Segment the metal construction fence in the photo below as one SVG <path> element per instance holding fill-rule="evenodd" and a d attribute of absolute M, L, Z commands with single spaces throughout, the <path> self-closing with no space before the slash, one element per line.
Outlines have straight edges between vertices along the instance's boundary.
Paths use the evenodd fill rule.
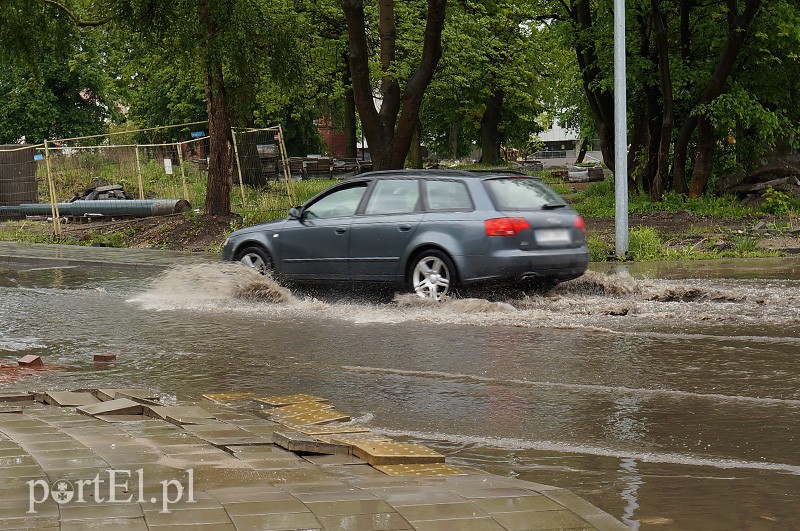
<path fill-rule="evenodd" d="M 50 141 L 34 146 L 8 145 L 0 146 L 0 219 L 35 217 L 52 220 L 54 234 L 59 235 L 70 226 L 65 220 L 160 215 L 203 209 L 207 192 L 209 137 L 201 130 L 205 122 L 160 128 L 147 129 L 94 136 Z M 277 126 L 263 129 L 232 129 L 234 166 L 234 176 L 231 188 L 231 210 L 251 219 L 273 219 L 281 216 L 297 202 L 296 189 L 304 184 L 294 182 L 281 128 Z M 170 142 L 157 142 L 159 136 L 188 138 Z"/>

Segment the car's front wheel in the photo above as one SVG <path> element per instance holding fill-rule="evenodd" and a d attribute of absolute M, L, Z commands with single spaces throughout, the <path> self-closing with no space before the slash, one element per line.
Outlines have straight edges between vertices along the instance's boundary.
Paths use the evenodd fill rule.
<path fill-rule="evenodd" d="M 250 246 L 239 251 L 236 256 L 237 256 L 236 261 L 253 268 L 262 274 L 267 274 L 271 272 L 273 268 L 272 260 L 268 252 L 263 248 L 255 246 Z"/>
<path fill-rule="evenodd" d="M 412 260 L 409 267 L 408 282 L 409 290 L 426 299 L 441 300 L 455 289 L 456 281 L 455 268 L 450 258 L 445 254 L 437 250 L 430 250 L 422 253 Z"/>

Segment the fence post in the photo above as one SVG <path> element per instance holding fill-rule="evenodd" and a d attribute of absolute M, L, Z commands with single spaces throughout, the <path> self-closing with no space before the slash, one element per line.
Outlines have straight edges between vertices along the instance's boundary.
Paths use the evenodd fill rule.
<path fill-rule="evenodd" d="M 281 123 L 278 124 L 279 146 L 282 158 L 283 158 L 284 173 L 287 189 L 287 193 L 293 207 L 296 202 L 292 183 L 291 174 L 287 152 L 285 146 Z"/>
<path fill-rule="evenodd" d="M 189 197 L 187 185 L 185 175 L 185 171 L 183 162 L 182 151 L 182 143 L 178 142 L 176 145 L 178 152 L 178 157 L 179 163 L 181 170 L 182 183 L 184 192 L 184 199 L 189 202 Z"/>
<path fill-rule="evenodd" d="M 239 181 L 239 186 L 241 195 L 242 203 L 242 209 L 245 210 L 246 208 L 245 194 L 244 190 L 242 173 L 241 164 L 238 151 L 238 144 L 235 130 L 231 128 L 232 137 L 233 141 L 234 153 L 235 157 Z"/>
<path fill-rule="evenodd" d="M 134 145 L 137 172 L 138 180 L 139 194 L 139 198 L 143 200 L 144 199 L 143 186 L 143 182 L 140 164 L 140 160 L 138 148 L 139 149 L 138 144 Z"/>
<path fill-rule="evenodd" d="M 53 224 L 54 235 L 60 237 L 62 234 L 60 220 L 54 183 L 51 170 L 51 166 L 49 154 L 49 142 L 45 139 L 44 143 L 46 166 L 48 182 L 48 187 L 50 195 L 51 209 Z"/>

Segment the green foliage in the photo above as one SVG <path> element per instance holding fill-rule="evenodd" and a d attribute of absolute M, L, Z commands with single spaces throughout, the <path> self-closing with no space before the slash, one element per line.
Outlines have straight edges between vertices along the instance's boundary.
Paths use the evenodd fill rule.
<path fill-rule="evenodd" d="M 658 232 L 653 227 L 638 227 L 629 231 L 629 253 L 632 260 L 639 261 L 651 261 L 659 259 L 663 257 L 663 246 Z"/>
<path fill-rule="evenodd" d="M 589 259 L 593 262 L 602 262 L 607 260 L 610 255 L 614 252 L 614 248 L 613 244 L 600 237 L 592 235 L 588 235 L 587 244 L 589 251 Z"/>
<path fill-rule="evenodd" d="M 761 206 L 761 211 L 765 213 L 782 216 L 787 214 L 800 212 L 800 197 L 791 195 L 787 193 L 776 190 L 772 187 L 768 187 L 763 196 L 763 200 Z"/>
<path fill-rule="evenodd" d="M 696 215 L 738 219 L 755 214 L 754 210 L 741 204 L 733 196 L 726 196 L 720 197 L 708 196 L 697 198 L 688 198 L 674 192 L 669 192 L 658 202 L 652 202 L 648 194 L 638 193 L 629 196 L 629 212 L 633 213 L 656 212 L 689 212 Z M 591 184 L 584 192 L 575 195 L 570 198 L 574 207 L 583 215 L 587 217 L 613 217 L 615 213 L 615 199 L 613 178 Z"/>

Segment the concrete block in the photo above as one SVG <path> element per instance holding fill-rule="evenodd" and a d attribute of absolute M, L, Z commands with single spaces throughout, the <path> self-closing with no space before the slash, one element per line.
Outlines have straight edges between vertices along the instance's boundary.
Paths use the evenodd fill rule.
<path fill-rule="evenodd" d="M 27 355 L 17 360 L 19 366 L 28 367 L 39 367 L 44 365 L 44 364 L 40 356 L 32 355 Z"/>
<path fill-rule="evenodd" d="M 413 464 L 430 463 L 444 463 L 445 456 L 426 447 L 418 444 L 408 443 L 384 442 L 371 443 L 363 442 L 356 442 L 352 444 L 352 454 L 363 459 L 373 466 L 378 465 Z"/>
<path fill-rule="evenodd" d="M 350 446 L 345 444 L 330 442 L 324 442 L 302 433 L 295 431 L 273 432 L 273 441 L 275 444 L 293 452 L 298 452 L 322 454 L 350 454 Z"/>
<path fill-rule="evenodd" d="M 9 402 L 26 402 L 33 401 L 34 397 L 33 393 L 0 393 L 0 403 Z"/>
<path fill-rule="evenodd" d="M 94 362 L 111 362 L 117 360 L 117 354 L 105 353 L 103 354 L 94 354 L 93 359 Z"/>
<path fill-rule="evenodd" d="M 144 407 L 140 404 L 129 399 L 122 398 L 76 408 L 81 413 L 92 416 L 101 415 L 143 415 L 143 411 Z"/>
<path fill-rule="evenodd" d="M 98 403 L 101 401 L 91 394 L 82 392 L 62 391 L 48 391 L 43 394 L 43 399 L 45 403 L 62 407 L 71 407 L 84 406 Z"/>

